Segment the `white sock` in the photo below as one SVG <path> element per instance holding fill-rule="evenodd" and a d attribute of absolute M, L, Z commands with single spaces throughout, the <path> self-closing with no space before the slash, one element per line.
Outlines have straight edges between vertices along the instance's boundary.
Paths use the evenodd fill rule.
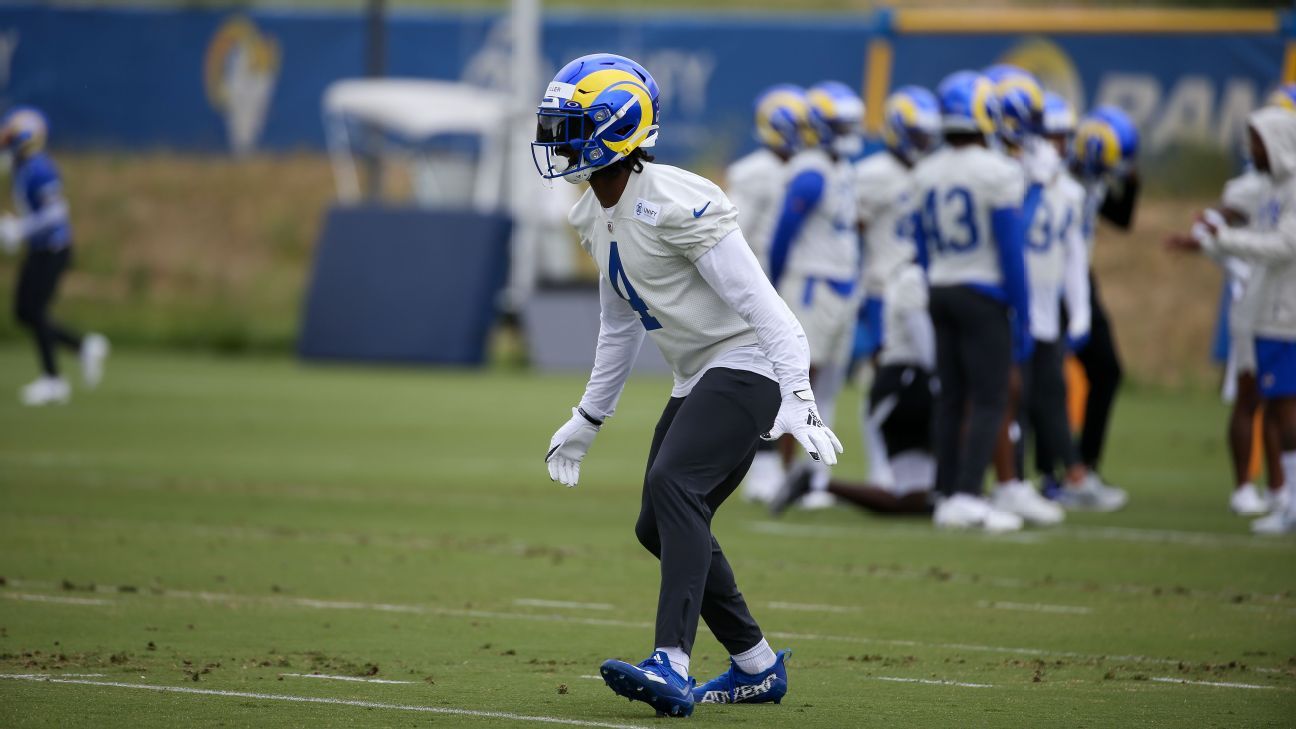
<path fill-rule="evenodd" d="M 1285 489 L 1292 489 L 1292 484 L 1296 484 L 1296 450 L 1292 451 L 1286 451 L 1281 454 L 1281 465 L 1284 477 Z M 1287 500 L 1286 511 L 1289 518 L 1296 518 L 1296 497 L 1292 497 Z M 1289 493 L 1296 493 L 1295 490 Z"/>
<path fill-rule="evenodd" d="M 777 659 L 776 655 L 770 647 L 766 639 L 762 638 L 760 642 L 752 648 L 739 654 L 731 656 L 740 670 L 748 674 L 757 674 L 765 671 L 773 667 Z"/>
<path fill-rule="evenodd" d="M 690 660 L 689 656 L 678 647 L 659 647 L 655 650 L 665 653 L 668 657 L 670 661 L 671 667 L 681 678 L 687 681 L 689 676 L 689 664 Z"/>
<path fill-rule="evenodd" d="M 1009 480 L 996 483 L 996 490 L 1000 490 L 1014 485 L 1018 482 L 1014 480 Z"/>
<path fill-rule="evenodd" d="M 811 461 L 810 465 L 811 471 L 811 476 L 810 487 L 812 491 L 827 491 L 831 477 L 829 467 L 821 461 Z"/>

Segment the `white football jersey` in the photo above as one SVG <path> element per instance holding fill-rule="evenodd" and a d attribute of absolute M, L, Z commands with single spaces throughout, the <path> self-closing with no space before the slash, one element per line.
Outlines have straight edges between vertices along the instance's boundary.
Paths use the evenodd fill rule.
<path fill-rule="evenodd" d="M 726 193 L 738 210 L 738 225 L 756 256 L 768 273 L 770 241 L 781 211 L 785 187 L 784 180 L 784 160 L 767 148 L 761 147 L 731 164 L 726 171 Z"/>
<path fill-rule="evenodd" d="M 1042 341 L 1056 341 L 1060 335 L 1060 306 L 1068 255 L 1087 256 L 1082 230 L 1085 200 L 1084 187 L 1064 171 L 1043 189 L 1038 206 L 1027 230 L 1025 244 L 1025 255 L 1030 293 L 1030 323 L 1033 337 Z"/>
<path fill-rule="evenodd" d="M 644 162 L 642 173 L 632 173 L 618 204 L 609 210 L 602 208 L 592 190 L 587 190 L 570 212 L 569 221 L 580 235 L 581 243 L 618 296 L 627 301 L 673 370 L 678 392 L 719 356 L 738 347 L 754 347 L 759 341 L 753 329 L 712 289 L 693 263 L 726 236 L 737 229 L 737 211 L 719 187 L 705 178 L 675 167 Z"/>
<path fill-rule="evenodd" d="M 918 334 L 906 321 L 916 312 L 926 316 L 928 304 L 928 289 L 922 270 L 917 264 L 907 263 L 897 268 L 887 283 L 884 300 L 883 343 L 878 362 L 883 365 L 908 365 L 921 364 L 924 358 L 922 352 L 934 352 L 934 343 L 913 341 L 915 336 L 931 336 L 930 330 Z"/>
<path fill-rule="evenodd" d="M 859 242 L 857 227 L 854 170 L 849 161 L 834 162 L 824 150 L 816 148 L 798 152 L 786 166 L 785 180 L 789 182 L 804 170 L 814 169 L 824 176 L 824 188 L 818 203 L 805 219 L 792 246 L 786 266 L 786 276 L 807 276 L 822 277 L 840 281 L 856 281 L 859 271 Z"/>
<path fill-rule="evenodd" d="M 902 224 L 912 212 L 913 180 L 910 169 L 888 151 L 882 151 L 866 157 L 855 165 L 855 180 L 859 223 L 864 226 L 864 287 L 866 296 L 880 298 L 885 296 L 888 280 L 899 267 L 915 258 L 915 251 L 911 233 L 901 230 Z"/>
<path fill-rule="evenodd" d="M 1019 164 L 1002 153 L 979 145 L 943 147 L 920 161 L 914 170 L 915 203 L 920 209 L 929 262 L 928 277 L 932 287 L 974 283 L 997 286 L 1003 283 L 996 240 L 991 225 L 991 211 L 1007 208 L 1020 208 L 1025 194 L 1025 176 Z"/>

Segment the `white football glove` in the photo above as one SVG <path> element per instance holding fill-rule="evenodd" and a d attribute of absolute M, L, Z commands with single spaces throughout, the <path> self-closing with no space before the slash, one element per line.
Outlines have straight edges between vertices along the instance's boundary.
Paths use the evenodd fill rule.
<path fill-rule="evenodd" d="M 1034 139 L 1023 148 L 1022 155 L 1022 163 L 1030 182 L 1046 185 L 1050 184 L 1056 177 L 1062 168 L 1062 161 L 1054 146 L 1042 140 Z"/>
<path fill-rule="evenodd" d="M 830 466 L 837 462 L 837 454 L 843 452 L 843 447 L 836 435 L 821 421 L 816 408 L 813 392 L 806 388 L 784 397 L 772 428 L 769 432 L 761 436 L 764 440 L 771 441 L 786 433 L 792 435 L 805 449 L 813 459 L 819 460 Z"/>
<path fill-rule="evenodd" d="M 572 418 L 556 431 L 551 439 L 546 459 L 551 480 L 562 483 L 568 487 L 576 486 L 579 479 L 580 465 L 600 428 L 593 419 L 588 417 L 578 408 L 572 408 Z"/>
<path fill-rule="evenodd" d="M 7 254 L 14 254 L 19 250 L 22 240 L 21 225 L 19 220 L 15 217 L 8 214 L 0 216 L 0 245 Z"/>

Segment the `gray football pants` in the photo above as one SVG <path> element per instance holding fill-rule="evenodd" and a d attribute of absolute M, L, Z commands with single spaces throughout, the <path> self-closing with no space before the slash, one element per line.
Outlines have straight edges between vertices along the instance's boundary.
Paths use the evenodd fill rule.
<path fill-rule="evenodd" d="M 769 431 L 781 402 L 779 385 L 767 378 L 751 372 L 719 368 L 708 371 L 686 398 L 670 398 L 657 425 L 648 458 L 640 513 L 635 530 L 639 541 L 660 560 L 661 577 L 654 647 L 678 647 L 691 654 L 700 616 L 731 655 L 754 647 L 763 636 L 737 587 L 734 574 L 709 526 L 716 510 L 738 486 L 753 460 L 760 434 Z"/>

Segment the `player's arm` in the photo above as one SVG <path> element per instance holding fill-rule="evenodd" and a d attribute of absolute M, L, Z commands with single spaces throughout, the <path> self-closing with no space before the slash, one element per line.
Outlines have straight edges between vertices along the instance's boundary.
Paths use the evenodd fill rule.
<path fill-rule="evenodd" d="M 1101 216 L 1123 230 L 1129 230 L 1132 226 L 1135 208 L 1140 189 L 1140 180 L 1136 172 L 1131 170 L 1114 185 L 1109 185 L 1099 210 Z"/>
<path fill-rule="evenodd" d="M 925 278 L 921 270 L 913 266 L 907 266 L 900 274 L 894 285 L 893 293 L 887 305 L 896 307 L 908 341 L 912 343 L 920 366 L 928 372 L 935 372 L 935 333 L 928 309 L 928 298 Z"/>
<path fill-rule="evenodd" d="M 821 200 L 825 185 L 824 175 L 819 170 L 807 169 L 794 176 L 787 187 L 781 212 L 771 240 L 770 251 L 770 279 L 776 287 L 785 270 L 792 246 L 807 218 Z"/>
<path fill-rule="evenodd" d="M 836 462 L 836 454 L 842 451 L 840 440 L 819 420 L 809 379 L 810 358 L 807 341 L 802 327 L 766 277 L 739 229 L 734 229 L 694 261 L 699 272 L 716 293 L 748 323 L 756 333 L 760 347 L 772 364 L 779 383 L 783 403 L 769 436 L 773 438 L 784 432 L 792 434 L 813 457 L 831 465 Z"/>
<path fill-rule="evenodd" d="M 581 463 L 602 423 L 612 415 L 641 347 L 644 331 L 636 312 L 614 292 L 604 277 L 600 276 L 599 284 L 600 304 L 600 328 L 596 346 L 594 366 L 579 405 L 573 409 L 571 419 L 556 432 L 551 440 L 546 458 L 551 479 L 571 487 L 577 485 Z"/>
<path fill-rule="evenodd" d="M 1235 256 L 1248 261 L 1267 264 L 1296 260 L 1296 209 L 1287 209 L 1282 215 L 1275 231 L 1259 231 L 1249 228 L 1230 227 L 1222 224 L 1222 217 L 1207 228 L 1206 234 L 1197 237 L 1202 249 L 1208 253 Z"/>
<path fill-rule="evenodd" d="M 996 248 L 1007 302 L 1014 312 L 1014 332 L 1017 342 L 1016 353 L 1019 359 L 1025 359 L 1029 354 L 1030 345 L 1029 308 L 1029 294 L 1024 255 L 1024 242 L 1029 219 L 1025 215 L 1033 213 L 1038 204 L 1039 185 L 1031 185 L 1027 192 L 1026 201 L 1020 208 L 1014 207 L 995 208 L 991 213 L 991 225 L 996 241 Z"/>
<path fill-rule="evenodd" d="M 1088 249 L 1078 219 L 1083 214 L 1079 204 L 1068 209 L 1061 236 L 1064 248 L 1063 295 L 1068 314 L 1067 343 L 1073 351 L 1083 347 L 1089 337 L 1092 319 L 1090 304 Z"/>
<path fill-rule="evenodd" d="M 63 195 L 59 180 L 55 176 L 43 180 L 33 181 L 33 186 L 38 185 L 29 197 L 31 212 L 21 217 L 6 215 L 0 218 L 0 237 L 8 247 L 13 248 L 23 241 L 28 240 L 52 228 L 66 223 L 69 217 L 70 209 Z"/>

